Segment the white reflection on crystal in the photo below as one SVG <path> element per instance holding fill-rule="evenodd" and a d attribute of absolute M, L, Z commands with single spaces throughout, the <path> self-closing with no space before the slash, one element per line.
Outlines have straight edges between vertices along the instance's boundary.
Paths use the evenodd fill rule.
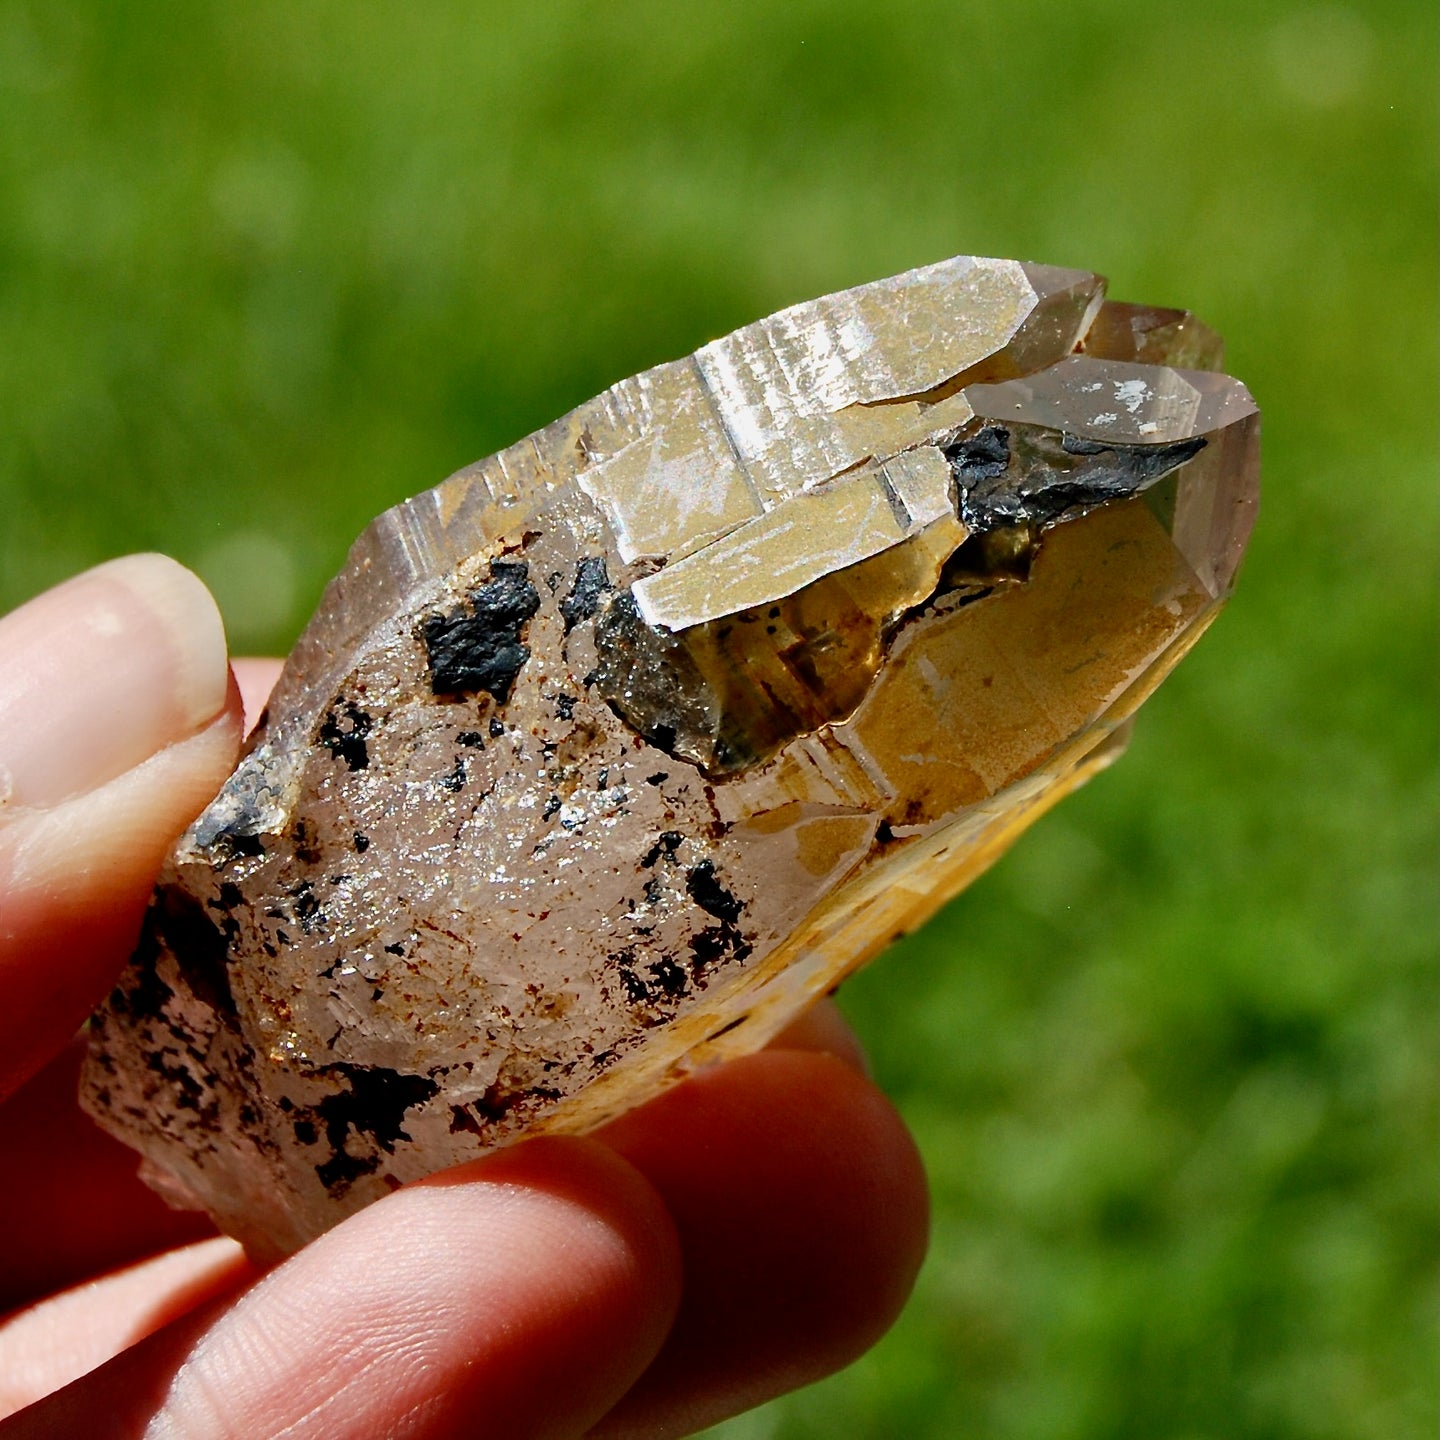
<path fill-rule="evenodd" d="M 1133 416 L 1148 397 L 1149 388 L 1146 381 L 1142 379 L 1119 381 L 1115 386 L 1116 398 Z M 1112 421 L 1114 416 L 1101 417 Z"/>

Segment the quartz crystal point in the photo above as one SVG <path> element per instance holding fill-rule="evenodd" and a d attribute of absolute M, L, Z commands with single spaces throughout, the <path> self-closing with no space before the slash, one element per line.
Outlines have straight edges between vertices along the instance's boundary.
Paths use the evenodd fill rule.
<path fill-rule="evenodd" d="M 383 515 L 361 536 L 296 647 L 239 769 L 173 850 L 135 958 L 95 1023 L 83 1101 L 104 1126 L 144 1152 L 148 1179 L 177 1204 L 202 1207 L 258 1256 L 282 1255 L 395 1186 L 526 1135 L 590 1129 L 698 1065 L 760 1046 L 805 1006 L 956 893 L 1038 815 L 1117 752 L 1128 717 L 1212 619 L 1231 587 L 1257 504 L 1258 412 L 1243 385 L 1218 373 L 1219 340 L 1186 313 L 1107 302 L 1097 275 L 1012 261 L 958 258 L 793 307 L 620 384 L 562 419 Z"/>

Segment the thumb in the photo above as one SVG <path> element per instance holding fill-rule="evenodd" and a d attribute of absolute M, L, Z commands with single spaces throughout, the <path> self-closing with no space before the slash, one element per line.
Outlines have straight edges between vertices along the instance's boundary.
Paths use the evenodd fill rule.
<path fill-rule="evenodd" d="M 136 555 L 109 562 L 45 593 L 0 620 L 0 1099 L 59 1050 L 112 983 L 134 944 L 145 904 L 168 845 L 217 790 L 237 756 L 241 724 L 239 698 L 228 671 L 222 621 L 202 582 L 177 563 L 160 555 Z"/>

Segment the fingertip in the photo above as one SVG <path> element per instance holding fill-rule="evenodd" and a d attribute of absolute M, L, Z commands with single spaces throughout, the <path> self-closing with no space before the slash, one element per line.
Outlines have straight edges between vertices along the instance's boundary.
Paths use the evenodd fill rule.
<path fill-rule="evenodd" d="M 596 1434 L 618 1436 L 689 1433 L 840 1368 L 868 1349 L 895 1320 L 913 1286 L 928 1240 L 928 1201 L 922 1162 L 904 1123 L 881 1091 L 834 1055 L 771 1049 L 702 1073 L 599 1133 L 654 1184 L 675 1220 L 684 1256 L 685 1286 L 680 1313 L 661 1356 Z"/>
<path fill-rule="evenodd" d="M 202 582 L 174 560 L 159 554 L 140 554 L 109 561 L 48 591 L 0 619 L 0 820 L 47 808 L 105 785 L 169 745 L 182 741 L 212 723 L 226 706 L 229 682 L 223 626 L 217 607 Z"/>
<path fill-rule="evenodd" d="M 404 1188 L 323 1236 L 265 1279 L 185 1363 L 162 1413 L 181 1427 L 204 1409 L 207 1395 L 223 1391 L 250 1433 L 307 1433 L 305 1416 L 324 1413 L 316 1434 L 395 1433 L 409 1413 L 425 1410 L 424 1436 L 469 1433 L 482 1415 L 489 1434 L 579 1434 L 616 1402 L 660 1349 L 679 1300 L 678 1240 L 658 1195 L 632 1166 L 597 1142 L 557 1137 L 529 1142 Z M 273 1361 L 267 1368 L 248 1365 L 259 1336 Z"/>
<path fill-rule="evenodd" d="M 680 1246 L 674 1223 L 661 1197 L 645 1176 L 610 1146 L 584 1136 L 540 1136 L 428 1177 L 382 1202 L 398 1212 L 408 1196 L 425 1191 L 454 1192 L 458 1204 L 500 1204 L 505 1196 L 525 1222 L 525 1243 L 538 1276 L 550 1257 L 569 1246 L 571 1266 L 567 1284 L 574 1284 L 585 1266 L 597 1267 L 585 1283 L 621 1312 L 615 1318 L 621 1329 L 639 1326 L 641 1348 L 655 1353 L 678 1308 L 681 1284 Z M 583 1253 L 575 1248 L 576 1225 L 582 1228 L 593 1250 Z M 563 1288 L 555 1292 L 565 1305 L 574 1298 Z M 443 1225 L 446 1212 L 428 1203 Z"/>
<path fill-rule="evenodd" d="M 112 583 L 135 598 L 148 620 L 146 635 L 168 651 L 162 685 L 174 702 L 173 727 L 180 737 L 208 724 L 228 702 L 227 645 L 222 615 L 208 588 L 196 574 L 171 557 L 154 551 L 124 556 L 97 567 L 89 576 Z"/>
<path fill-rule="evenodd" d="M 150 1434 L 284 1434 L 295 1440 L 343 1435 L 463 1436 L 479 1432 L 514 1437 L 580 1435 L 616 1404 L 661 1348 L 679 1301 L 679 1244 L 662 1202 L 647 1181 L 621 1157 L 594 1140 L 536 1140 L 403 1188 L 330 1231 L 266 1275 L 192 1344 L 161 1335 L 42 1403 L 31 1417 L 37 1435 L 54 1415 L 80 1426 L 88 1416 L 98 1433 L 131 1433 L 115 1420 L 118 1402 L 127 1421 L 141 1403 Z"/>

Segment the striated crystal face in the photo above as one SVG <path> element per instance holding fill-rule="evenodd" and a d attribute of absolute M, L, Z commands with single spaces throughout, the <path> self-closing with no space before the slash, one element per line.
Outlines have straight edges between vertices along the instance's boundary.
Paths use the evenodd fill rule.
<path fill-rule="evenodd" d="M 1117 752 L 1129 716 L 1209 622 L 1230 590 L 1257 506 L 1258 412 L 1243 385 L 1218 373 L 1219 340 L 1187 314 L 1107 302 L 1097 275 L 1017 262 L 959 258 L 794 307 L 639 376 L 379 518 L 360 538 L 291 656 L 264 721 L 232 779 L 173 851 L 133 963 L 96 1022 L 83 1099 L 100 1122 L 145 1153 L 150 1180 L 176 1202 L 203 1207 L 258 1255 L 283 1254 L 391 1188 L 525 1135 L 593 1127 L 699 1064 L 759 1047 L 805 1005 L 941 905 L 996 857 L 1023 827 Z"/>

